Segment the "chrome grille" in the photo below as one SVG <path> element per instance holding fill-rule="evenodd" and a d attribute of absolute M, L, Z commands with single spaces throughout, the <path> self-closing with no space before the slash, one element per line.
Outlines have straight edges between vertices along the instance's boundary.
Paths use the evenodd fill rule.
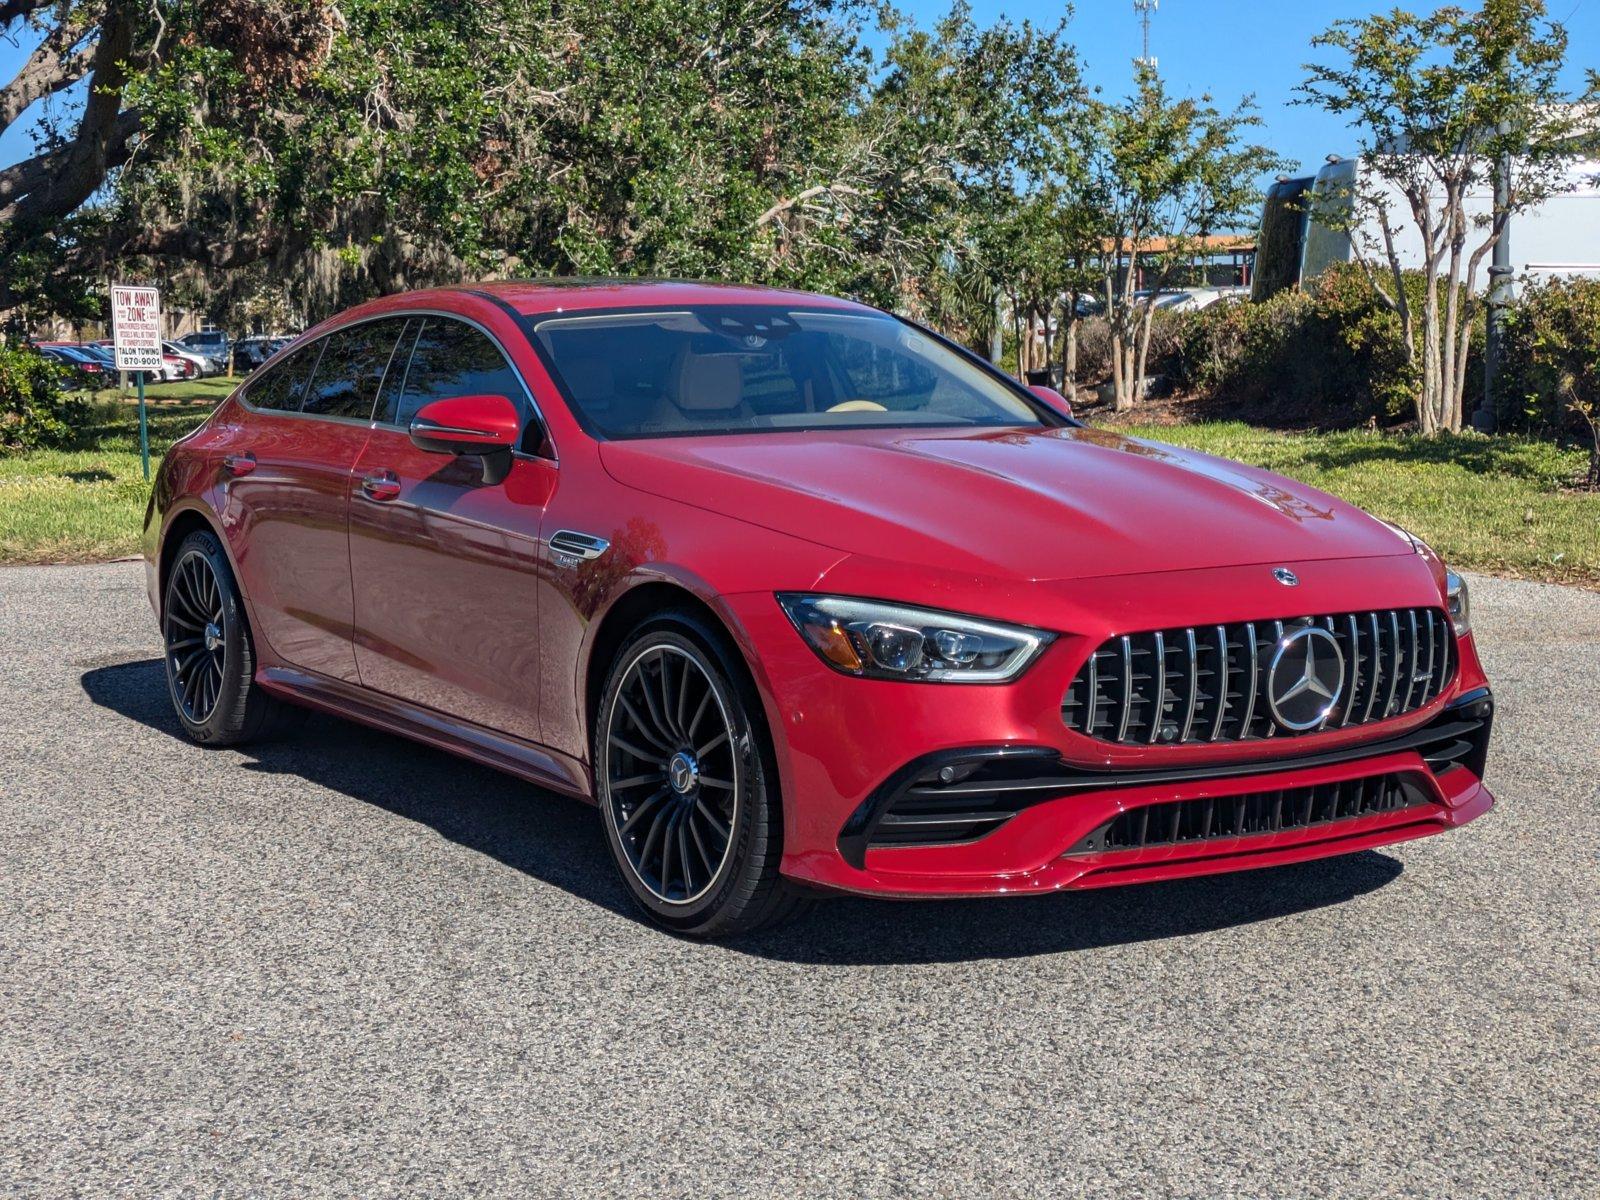
<path fill-rule="evenodd" d="M 1297 734 L 1280 727 L 1273 719 L 1266 699 L 1267 673 L 1277 641 L 1301 626 L 1318 625 L 1333 636 L 1344 656 L 1344 676 L 1338 702 L 1323 722 L 1308 733 L 1385 719 L 1422 708 L 1441 693 L 1455 670 L 1454 640 L 1447 616 L 1441 609 L 1418 608 L 1367 611 L 1281 621 L 1249 622 L 1148 631 L 1111 638 L 1092 653 L 1068 689 L 1062 705 L 1062 720 L 1075 732 L 1113 743 L 1166 745 L 1241 741 Z"/>

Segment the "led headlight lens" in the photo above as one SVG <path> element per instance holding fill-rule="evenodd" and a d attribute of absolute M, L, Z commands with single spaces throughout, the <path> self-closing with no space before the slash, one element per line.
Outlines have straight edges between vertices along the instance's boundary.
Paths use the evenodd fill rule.
<path fill-rule="evenodd" d="M 1458 636 L 1467 634 L 1470 630 L 1470 606 L 1468 586 L 1464 578 L 1455 572 L 1447 570 L 1447 608 L 1455 631 Z"/>
<path fill-rule="evenodd" d="M 776 598 L 807 643 L 826 663 L 843 673 L 866 677 L 924 682 L 997 683 L 1016 679 L 1054 637 L 1048 632 L 889 603 L 843 597 L 783 593 Z"/>

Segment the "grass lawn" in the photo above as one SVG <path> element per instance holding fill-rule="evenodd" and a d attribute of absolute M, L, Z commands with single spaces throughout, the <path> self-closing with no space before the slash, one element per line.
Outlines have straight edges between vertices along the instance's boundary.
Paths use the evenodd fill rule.
<path fill-rule="evenodd" d="M 1254 464 L 1313 485 L 1406 528 L 1435 548 L 1452 565 L 1492 573 L 1597 586 L 1600 582 L 1600 494 L 1573 492 L 1569 485 L 1584 474 L 1588 453 L 1542 441 L 1471 434 L 1425 438 L 1416 435 L 1361 431 L 1285 433 L 1232 422 L 1129 427 L 1128 432 Z"/>
<path fill-rule="evenodd" d="M 1537 441 L 1469 435 L 1433 439 L 1379 432 L 1282 433 L 1231 422 L 1130 427 L 1130 432 L 1260 465 L 1322 488 L 1405 527 L 1431 543 L 1453 565 L 1490 572 L 1600 586 L 1600 495 L 1574 493 L 1566 488 L 1586 464 L 1584 452 Z M 140 473 L 136 405 L 114 393 L 102 393 L 99 421 L 79 449 L 0 456 L 0 563 L 90 561 L 135 554 L 148 492 Z M 194 427 L 233 386 L 232 380 L 156 385 L 148 389 L 153 462 L 178 437 Z"/>
<path fill-rule="evenodd" d="M 0 454 L 0 563 L 75 562 L 102 560 L 136 554 L 149 492 L 140 465 L 137 406 L 130 391 L 125 397 L 110 389 L 96 396 L 96 420 L 79 449 Z M 198 425 L 239 381 L 214 377 L 206 380 L 151 385 L 147 390 L 152 473 L 169 444 Z"/>

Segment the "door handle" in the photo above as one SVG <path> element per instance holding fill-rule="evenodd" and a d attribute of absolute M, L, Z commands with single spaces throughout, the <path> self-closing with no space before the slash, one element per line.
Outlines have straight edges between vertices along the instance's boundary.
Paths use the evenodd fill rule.
<path fill-rule="evenodd" d="M 257 465 L 257 461 L 252 453 L 246 452 L 238 454 L 229 454 L 224 456 L 221 461 L 223 469 L 226 473 L 235 477 L 247 475 L 254 471 Z"/>
<path fill-rule="evenodd" d="M 395 499 L 401 493 L 401 485 L 396 473 L 385 468 L 366 472 L 361 482 L 362 491 L 372 500 L 383 501 Z"/>

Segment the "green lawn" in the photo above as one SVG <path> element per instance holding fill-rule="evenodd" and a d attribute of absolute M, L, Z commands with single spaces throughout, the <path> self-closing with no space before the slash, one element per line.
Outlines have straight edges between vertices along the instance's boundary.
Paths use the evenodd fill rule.
<path fill-rule="evenodd" d="M 1582 472 L 1586 455 L 1545 442 L 1469 435 L 1430 439 L 1386 432 L 1280 433 L 1234 422 L 1133 427 L 1131 432 L 1257 464 L 1320 487 L 1407 528 L 1431 543 L 1454 565 L 1491 572 L 1600 585 L 1600 495 L 1573 493 L 1567 485 Z M 100 401 L 100 420 L 81 449 L 0 456 L 0 562 L 90 561 L 134 554 L 148 492 L 140 473 L 135 405 L 106 392 Z M 157 460 L 169 443 L 198 424 L 235 381 L 210 380 L 149 388 L 152 457 Z"/>
<path fill-rule="evenodd" d="M 1492 439 L 1473 434 L 1424 438 L 1413 435 L 1362 431 L 1284 433 L 1231 422 L 1129 428 L 1127 432 L 1255 464 L 1321 488 L 1407 529 L 1431 544 L 1450 564 L 1492 573 L 1600 585 L 1600 494 L 1575 492 L 1570 486 L 1586 469 L 1587 452 L 1540 441 L 1508 437 Z"/>
<path fill-rule="evenodd" d="M 130 392 L 125 398 L 115 391 L 103 391 L 96 399 L 96 422 L 78 449 L 7 454 L 0 452 L 0 563 L 104 560 L 136 553 L 148 496 L 140 465 L 137 407 Z M 215 378 L 199 381 L 153 385 L 147 389 L 152 472 L 170 443 L 199 425 L 215 405 L 237 384 L 237 380 Z"/>

